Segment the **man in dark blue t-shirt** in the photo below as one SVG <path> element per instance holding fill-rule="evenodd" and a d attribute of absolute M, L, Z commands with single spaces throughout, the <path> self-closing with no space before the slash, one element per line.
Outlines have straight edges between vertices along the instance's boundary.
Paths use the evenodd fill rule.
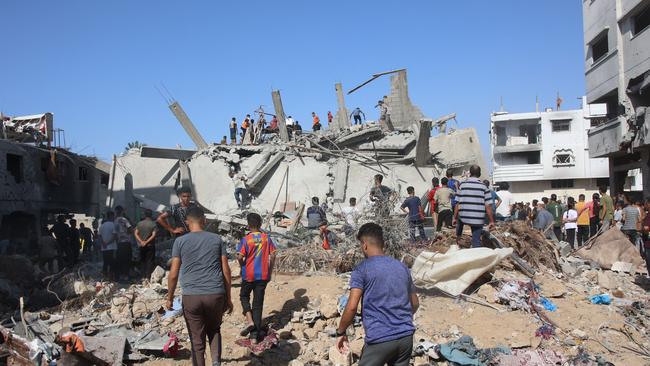
<path fill-rule="evenodd" d="M 366 223 L 359 230 L 357 236 L 366 259 L 354 269 L 351 276 L 349 298 L 337 329 L 337 348 L 342 353 L 349 352 L 346 330 L 352 323 L 357 311 L 358 305 L 362 298 L 362 319 L 366 336 L 365 343 L 358 366 L 381 365 L 409 366 L 412 349 L 415 327 L 413 323 L 413 315 L 419 307 L 419 303 L 409 270 L 404 264 L 393 258 L 384 255 L 383 229 L 375 223 Z"/>
<path fill-rule="evenodd" d="M 409 231 L 411 240 L 414 241 L 416 240 L 415 234 L 416 226 L 419 231 L 420 240 L 426 240 L 426 236 L 424 231 L 423 224 L 424 215 L 422 205 L 420 198 L 415 196 L 414 186 L 407 187 L 407 192 L 409 196 L 403 203 L 401 206 L 401 210 L 406 213 L 408 213 L 409 225 Z"/>

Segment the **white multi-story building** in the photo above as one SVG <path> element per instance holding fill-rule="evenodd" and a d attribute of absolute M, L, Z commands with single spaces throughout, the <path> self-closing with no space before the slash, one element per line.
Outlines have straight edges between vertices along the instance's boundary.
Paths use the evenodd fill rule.
<path fill-rule="evenodd" d="M 529 202 L 554 193 L 564 200 L 569 196 L 576 198 L 582 192 L 588 196 L 597 191 L 599 185 L 608 185 L 608 160 L 604 158 L 589 158 L 588 133 L 591 124 L 587 107 L 580 110 L 555 111 L 549 110 L 542 112 L 520 113 L 494 112 L 491 117 L 491 133 L 492 179 L 496 184 L 507 182 L 516 201 Z"/>
<path fill-rule="evenodd" d="M 607 103 L 607 115 L 592 126 L 589 132 L 590 157 L 609 157 L 610 190 L 613 194 L 630 191 L 636 194 L 637 198 L 650 196 L 650 154 L 650 0 L 583 0 L 583 15 L 586 93 L 588 103 Z M 635 174 L 634 185 L 630 187 L 630 177 Z"/>

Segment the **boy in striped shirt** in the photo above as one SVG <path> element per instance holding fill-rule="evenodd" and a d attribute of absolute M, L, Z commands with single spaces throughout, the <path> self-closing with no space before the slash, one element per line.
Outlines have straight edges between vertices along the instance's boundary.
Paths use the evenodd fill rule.
<path fill-rule="evenodd" d="M 492 196 L 489 190 L 479 178 L 481 174 L 481 168 L 477 165 L 470 166 L 470 177 L 466 180 L 460 183 L 458 191 L 456 195 L 457 203 L 454 209 L 454 221 L 456 228 L 457 242 L 462 234 L 464 225 L 470 225 L 472 234 L 472 248 L 481 247 L 481 234 L 485 220 L 487 214 L 490 229 L 494 228 L 494 219 L 492 209 Z"/>
<path fill-rule="evenodd" d="M 241 283 L 240 299 L 244 315 L 249 325 L 240 334 L 244 336 L 248 335 L 251 340 L 258 341 L 263 339 L 262 316 L 263 305 L 266 286 L 270 280 L 275 258 L 276 247 L 267 233 L 261 232 L 262 218 L 257 213 L 248 213 L 247 220 L 250 232 L 242 239 L 237 248 L 237 258 L 241 267 L 242 285 Z M 251 306 L 250 297 L 253 292 L 253 301 Z"/>

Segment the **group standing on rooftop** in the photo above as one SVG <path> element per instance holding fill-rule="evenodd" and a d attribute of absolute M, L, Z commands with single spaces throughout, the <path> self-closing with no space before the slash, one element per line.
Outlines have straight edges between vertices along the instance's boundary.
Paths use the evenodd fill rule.
<path fill-rule="evenodd" d="M 239 125 L 236 117 L 232 117 L 229 123 L 229 132 L 230 144 L 258 144 L 262 139 L 261 134 L 271 134 L 278 133 L 278 123 L 277 116 L 271 114 L 272 118 L 267 127 L 265 116 L 267 114 L 262 110 L 258 112 L 258 118 L 257 122 L 248 113 Z M 299 135 L 304 131 L 300 123 L 290 115 L 285 120 L 286 127 L 290 136 Z M 364 113 L 358 106 L 350 113 L 349 117 L 354 120 L 354 125 L 360 125 L 367 119 Z M 312 124 L 312 132 L 320 131 L 323 127 L 321 120 L 316 112 L 311 112 Z M 330 110 L 327 113 L 327 121 L 328 125 L 332 125 L 335 117 Z M 223 136 L 221 140 L 221 144 L 227 144 L 227 136 Z"/>

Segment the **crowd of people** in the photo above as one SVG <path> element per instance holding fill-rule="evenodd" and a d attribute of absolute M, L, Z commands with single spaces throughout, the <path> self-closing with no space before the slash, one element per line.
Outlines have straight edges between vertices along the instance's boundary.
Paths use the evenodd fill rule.
<path fill-rule="evenodd" d="M 268 134 L 279 133 L 277 116 L 266 113 L 259 109 L 257 122 L 248 113 L 239 125 L 236 117 L 232 117 L 229 123 L 230 144 L 247 144 L 256 144 L 262 141 L 261 134 Z M 299 135 L 303 132 L 303 128 L 299 121 L 289 115 L 285 120 L 285 125 L 290 136 Z M 366 117 L 363 111 L 357 106 L 349 115 L 350 119 L 353 119 L 355 125 L 362 124 Z M 311 112 L 312 126 L 312 131 L 320 131 L 323 127 L 320 118 L 315 112 Z M 327 111 L 327 122 L 329 126 L 333 123 L 334 116 L 331 111 Z M 223 136 L 220 143 L 226 145 L 228 142 L 227 136 Z M 267 124 L 266 117 L 267 115 L 272 117 L 271 121 Z"/>
<path fill-rule="evenodd" d="M 219 235 L 205 231 L 206 221 L 203 207 L 193 200 L 190 189 L 180 188 L 177 192 L 179 202 L 153 220 L 153 212 L 145 210 L 143 219 L 134 226 L 119 205 L 108 213 L 94 235 L 70 220 L 67 225 L 63 216 L 49 231 L 51 245 L 61 249 L 66 260 L 72 262 L 86 251 L 85 241 L 93 244 L 102 250 L 105 275 L 120 281 L 128 278 L 134 242 L 139 249 L 143 276 L 149 276 L 155 262 L 155 242 L 160 236 L 174 237 L 168 285 L 167 309 L 173 308 L 176 287 L 179 281 L 182 289 L 183 313 L 190 337 L 193 365 L 205 365 L 205 351 L 209 351 L 214 364 L 218 364 L 222 353 L 220 329 L 223 316 L 232 312 L 232 277 L 225 243 Z M 645 256 L 650 250 L 650 214 L 650 199 L 643 204 L 625 195 L 610 197 L 604 186 L 587 201 L 584 194 L 561 201 L 554 194 L 529 203 L 515 202 L 507 184 L 495 191 L 488 182 L 480 180 L 481 168 L 473 164 L 465 178 L 457 180 L 449 170 L 444 178 L 432 178 L 432 188 L 420 199 L 412 185 L 406 188 L 407 196 L 399 207 L 408 219 L 410 239 L 427 239 L 424 227 L 427 210 L 433 219 L 435 230 L 454 229 L 458 239 L 466 226 L 470 228 L 472 248 L 481 246 L 481 235 L 486 225 L 490 231 L 498 221 L 520 220 L 559 240 L 565 240 L 573 246 L 581 246 L 592 236 L 614 225 L 618 226 Z M 358 307 L 362 307 L 362 322 L 365 329 L 365 344 L 359 365 L 384 364 L 409 365 L 414 333 L 413 314 L 417 311 L 419 304 L 408 268 L 399 261 L 385 254 L 383 228 L 374 221 L 359 225 L 360 211 L 355 197 L 351 197 L 348 205 L 338 214 L 344 221 L 343 231 L 356 237 L 365 258 L 352 272 L 348 300 L 337 328 L 337 347 L 342 353 L 348 350 L 347 330 L 354 320 Z M 247 213 L 247 231 L 236 247 L 235 256 L 240 265 L 242 281 L 239 296 L 245 326 L 239 334 L 254 343 L 261 341 L 267 336 L 268 328 L 262 318 L 266 288 L 272 277 L 277 247 L 268 233 L 262 230 L 262 217 L 255 213 Z M 324 249 L 331 249 L 337 238 L 328 228 L 328 199 L 321 203 L 319 197 L 312 197 L 312 205 L 306 209 L 306 228 L 320 232 Z M 384 175 L 376 174 L 368 197 L 372 212 L 378 221 L 391 215 L 397 192 L 383 184 Z M 239 191 L 238 201 L 241 209 L 247 206 Z M 245 177 L 232 174 L 232 179 L 245 181 Z"/>

